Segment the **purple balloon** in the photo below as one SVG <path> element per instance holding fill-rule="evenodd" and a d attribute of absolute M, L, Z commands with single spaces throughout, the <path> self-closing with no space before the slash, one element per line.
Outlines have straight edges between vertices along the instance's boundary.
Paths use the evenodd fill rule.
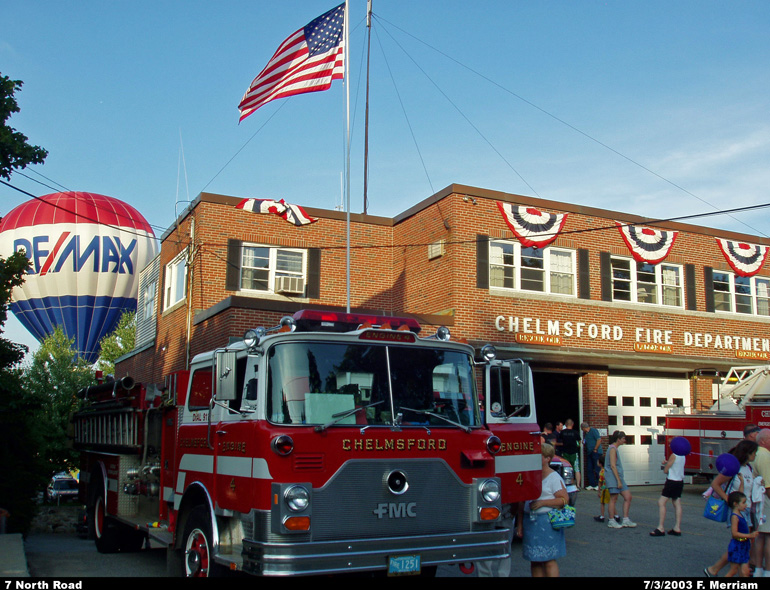
<path fill-rule="evenodd" d="M 723 453 L 716 458 L 716 465 L 717 471 L 721 474 L 730 477 L 736 476 L 740 469 L 740 464 L 737 458 L 733 455 L 729 453 Z"/>
<path fill-rule="evenodd" d="M 671 450 L 675 455 L 682 456 L 686 456 L 690 454 L 691 450 L 691 446 L 689 441 L 685 438 L 681 436 L 677 436 L 671 440 L 670 445 Z"/>

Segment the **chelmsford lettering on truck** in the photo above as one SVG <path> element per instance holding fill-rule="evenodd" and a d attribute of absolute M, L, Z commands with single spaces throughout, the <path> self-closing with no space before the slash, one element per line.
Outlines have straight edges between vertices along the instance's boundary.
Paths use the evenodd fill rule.
<path fill-rule="evenodd" d="M 423 451 L 443 451 L 447 449 L 447 439 L 342 439 L 342 451 L 408 451 L 412 450 Z"/>

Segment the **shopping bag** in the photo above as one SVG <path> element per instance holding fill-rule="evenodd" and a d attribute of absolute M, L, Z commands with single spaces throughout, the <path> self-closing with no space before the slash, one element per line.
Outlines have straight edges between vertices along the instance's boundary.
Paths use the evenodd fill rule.
<path fill-rule="evenodd" d="M 558 510 L 555 509 L 548 512 L 548 519 L 553 529 L 557 530 L 571 527 L 575 525 L 575 518 L 576 512 L 574 507 L 568 505 Z"/>

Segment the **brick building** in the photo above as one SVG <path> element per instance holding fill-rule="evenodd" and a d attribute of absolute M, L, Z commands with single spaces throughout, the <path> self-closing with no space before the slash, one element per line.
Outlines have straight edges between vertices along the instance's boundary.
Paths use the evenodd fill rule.
<path fill-rule="evenodd" d="M 392 219 L 358 214 L 350 215 L 350 310 L 416 317 L 429 333 L 442 324 L 477 347 L 493 342 L 500 357 L 523 358 L 533 365 L 539 424 L 572 418 L 611 432 L 620 428 L 630 436 L 623 458 L 630 484 L 661 482 L 663 417 L 671 405 L 693 410 L 712 406 L 712 378 L 732 366 L 764 364 L 770 357 L 770 273 L 763 265 L 768 239 L 674 222 L 657 223 L 637 216 L 457 185 L 452 185 Z M 241 198 L 202 193 L 162 237 L 161 254 L 141 275 L 138 311 L 137 348 L 118 362 L 118 376 L 129 374 L 139 381 L 160 382 L 172 371 L 184 369 L 193 355 L 240 338 L 249 327 L 277 325 L 281 317 L 303 308 L 346 309 L 347 228 L 346 213 L 308 208 L 303 211 L 317 221 L 297 227 L 276 214 L 260 214 L 237 208 Z"/>

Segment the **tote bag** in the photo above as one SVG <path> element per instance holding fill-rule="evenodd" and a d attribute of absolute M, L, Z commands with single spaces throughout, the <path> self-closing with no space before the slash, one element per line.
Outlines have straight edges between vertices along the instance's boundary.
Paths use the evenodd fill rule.
<path fill-rule="evenodd" d="M 727 505 L 728 504 L 713 492 L 707 499 L 703 515 L 706 518 L 718 522 L 726 522 L 730 511 Z M 725 492 L 725 493 L 729 495 L 732 482 L 732 479 Z"/>
<path fill-rule="evenodd" d="M 557 530 L 571 527 L 575 525 L 575 518 L 576 512 L 574 507 L 568 505 L 556 511 L 556 509 L 549 511 L 547 515 L 552 528 Z"/>

